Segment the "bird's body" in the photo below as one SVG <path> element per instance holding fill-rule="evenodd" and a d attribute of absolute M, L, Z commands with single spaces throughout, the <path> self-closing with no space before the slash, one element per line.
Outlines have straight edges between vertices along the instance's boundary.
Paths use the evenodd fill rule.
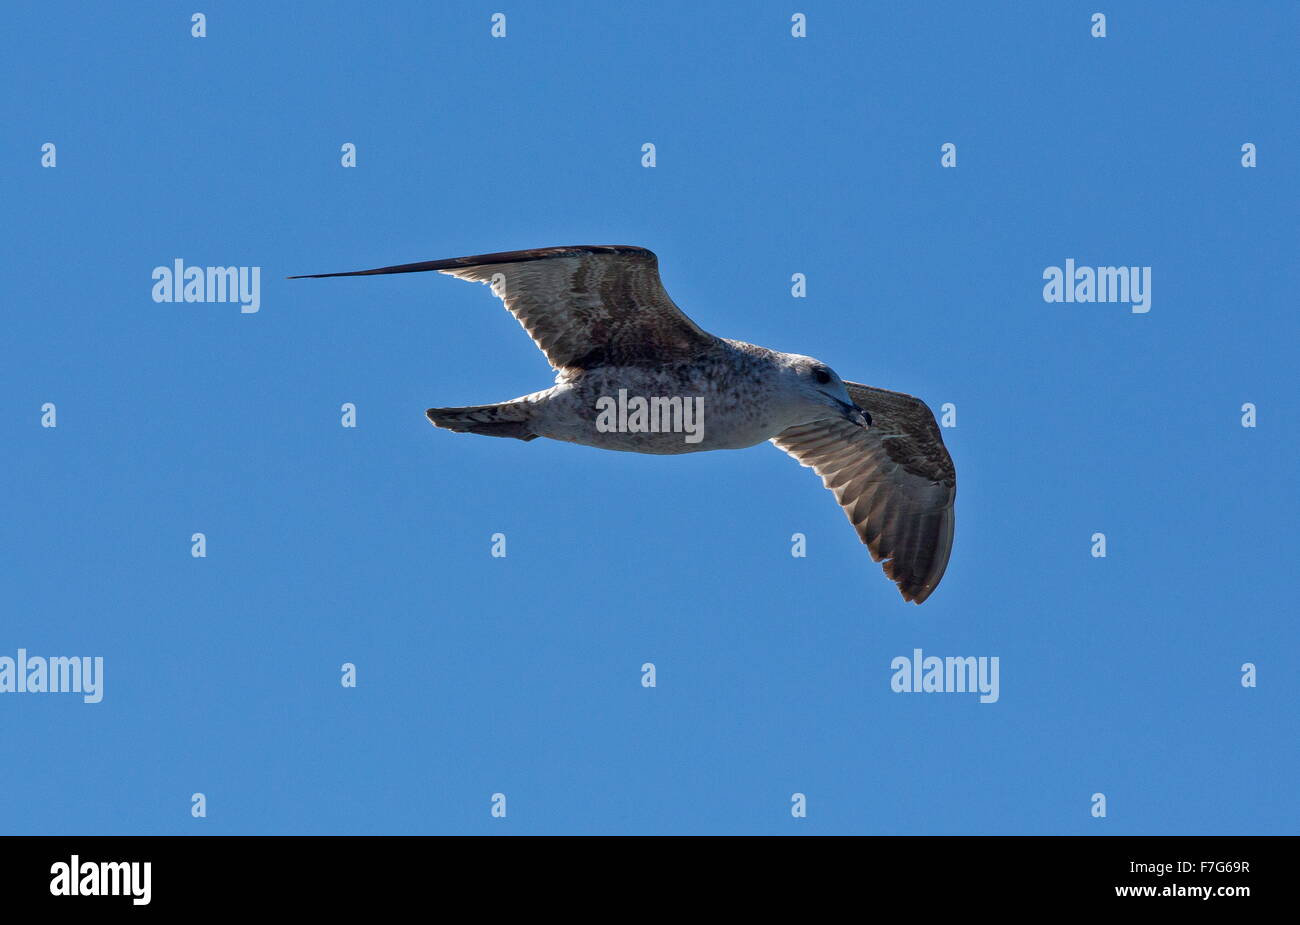
<path fill-rule="evenodd" d="M 533 435 L 602 449 L 662 455 L 751 447 L 769 440 L 787 428 L 817 417 L 819 410 L 808 411 L 784 394 L 780 372 L 786 355 L 745 343 L 718 338 L 715 346 L 693 361 L 667 364 L 613 365 L 558 373 L 556 386 L 501 404 L 505 419 L 520 410 Z M 644 399 L 644 426 L 636 430 L 627 430 L 628 404 Z M 602 415 L 617 425 L 621 394 L 624 426 L 602 429 Z"/>
<path fill-rule="evenodd" d="M 907 599 L 920 603 L 930 595 L 945 571 L 952 542 L 955 473 L 932 414 L 923 402 L 910 396 L 844 381 L 817 360 L 710 335 L 681 313 L 661 287 L 655 255 L 639 247 L 583 246 L 482 255 L 321 276 L 369 275 L 433 270 L 490 284 L 549 359 L 557 374 L 554 387 L 497 404 L 429 409 L 426 414 L 435 425 L 454 431 L 527 440 L 543 437 L 610 450 L 665 455 L 749 447 L 769 440 L 823 477 L 871 553 Z"/>

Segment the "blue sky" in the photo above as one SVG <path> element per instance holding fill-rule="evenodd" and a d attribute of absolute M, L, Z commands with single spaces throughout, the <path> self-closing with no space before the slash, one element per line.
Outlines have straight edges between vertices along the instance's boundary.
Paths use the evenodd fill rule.
<path fill-rule="evenodd" d="M 66 694 L 0 694 L 0 831 L 15 833 L 1294 833 L 1297 829 L 1297 629 L 1294 603 L 1297 289 L 1294 4 L 595 4 L 202 4 L 208 36 L 190 37 L 190 6 L 21 3 L 7 7 L 0 168 L 6 265 L 0 654 L 103 656 L 103 702 Z M 283 276 L 579 242 L 637 244 L 656 251 L 669 293 L 707 331 L 825 360 L 845 377 L 957 406 L 957 427 L 943 431 L 958 471 L 956 544 L 944 584 L 922 608 L 903 603 L 814 475 L 772 447 L 665 458 L 452 434 L 429 426 L 424 408 L 505 400 L 551 384 L 546 361 L 486 289 L 434 274 L 291 282 Z M 1042 271 L 1065 262 L 1152 267 L 1152 308 L 1044 302 Z M 917 648 L 938 656 L 998 656 L 1001 698 L 892 692 L 890 661 Z M 261 309 L 152 301 L 153 267 L 186 264 L 261 267 Z M 794 10 L 808 14 L 807 38 L 789 35 Z M 807 274 L 808 298 L 790 297 L 791 274 Z M 356 403 L 358 427 L 340 427 L 341 403 Z M 1089 36 L 1095 10 L 1108 13 L 1106 38 Z M 958 167 L 940 168 L 943 143 L 957 144 Z M 507 37 L 489 36 L 494 11 L 507 13 Z M 807 558 L 790 556 L 792 533 L 807 534 Z M 1107 534 L 1107 558 L 1090 556 L 1092 533 Z M 488 555 L 495 532 L 507 534 L 507 558 Z M 1244 402 L 1258 406 L 1258 427 L 1239 425 Z M 357 665 L 357 688 L 340 686 L 342 663 Z M 640 686 L 642 663 L 657 665 L 657 688 Z M 207 558 L 191 557 L 192 533 L 207 535 Z M 488 813 L 495 792 L 507 794 L 506 819 Z M 794 792 L 807 794 L 807 818 L 790 815 Z M 356 144 L 357 168 L 340 166 L 342 144 Z M 43 403 L 57 405 L 57 428 L 41 427 Z M 1257 665 L 1258 687 L 1241 686 L 1243 663 Z M 1245 142 L 1257 145 L 1258 167 L 1240 166 Z M 40 166 L 43 143 L 56 144 L 57 167 Z M 207 818 L 190 815 L 194 792 L 206 794 Z"/>

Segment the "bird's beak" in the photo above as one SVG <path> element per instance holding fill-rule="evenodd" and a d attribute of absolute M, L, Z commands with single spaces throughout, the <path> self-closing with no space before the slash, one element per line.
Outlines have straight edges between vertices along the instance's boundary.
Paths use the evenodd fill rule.
<path fill-rule="evenodd" d="M 838 404 L 840 405 L 843 416 L 848 421 L 864 428 L 869 428 L 872 422 L 870 415 L 855 405 L 837 400 Z"/>

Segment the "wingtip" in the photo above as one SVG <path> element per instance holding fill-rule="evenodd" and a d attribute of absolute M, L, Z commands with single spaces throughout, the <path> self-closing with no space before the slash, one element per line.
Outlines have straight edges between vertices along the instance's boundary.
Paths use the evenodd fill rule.
<path fill-rule="evenodd" d="M 919 587 L 906 587 L 903 582 L 896 581 L 896 586 L 905 602 L 920 605 L 926 601 L 937 588 L 937 584 Z"/>

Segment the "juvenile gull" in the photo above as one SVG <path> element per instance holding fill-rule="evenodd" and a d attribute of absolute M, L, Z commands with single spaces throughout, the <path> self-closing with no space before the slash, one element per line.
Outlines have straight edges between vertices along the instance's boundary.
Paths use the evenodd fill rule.
<path fill-rule="evenodd" d="M 292 277 L 313 278 L 434 271 L 489 284 L 556 369 L 556 386 L 502 403 L 429 409 L 426 415 L 436 426 L 454 431 L 530 440 L 539 436 L 606 449 L 655 454 L 669 454 L 749 447 L 768 440 L 814 471 L 834 494 L 862 541 L 907 602 L 924 603 L 941 580 L 949 560 L 954 530 L 955 470 L 929 407 L 915 397 L 842 380 L 832 369 L 810 357 L 779 352 L 706 333 L 677 308 L 660 283 L 657 258 L 650 250 L 629 246 L 601 245 L 545 248 L 421 262 L 359 271 Z M 693 443 L 679 431 L 626 428 L 626 398 L 681 398 L 680 405 L 701 406 L 705 417 Z M 619 426 L 610 426 L 615 395 L 620 399 Z"/>

